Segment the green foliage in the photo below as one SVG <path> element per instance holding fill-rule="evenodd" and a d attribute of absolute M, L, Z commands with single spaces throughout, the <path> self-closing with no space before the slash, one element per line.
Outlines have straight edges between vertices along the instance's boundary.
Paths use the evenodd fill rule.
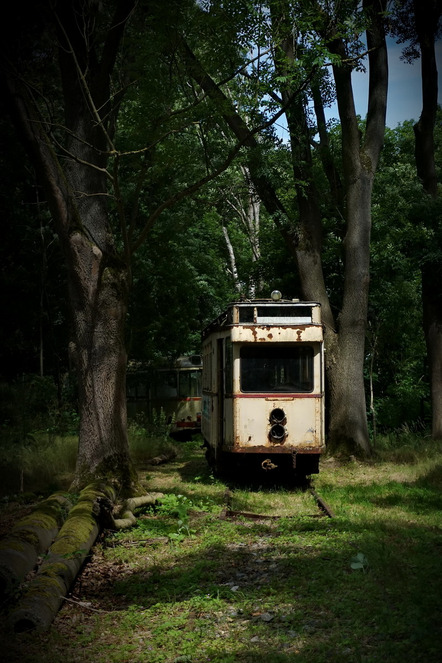
<path fill-rule="evenodd" d="M 51 217 L 46 205 L 43 193 L 1 100 L 0 139 L 2 147 L 0 154 L 0 189 L 1 211 L 4 221 L 0 228 L 0 281 L 2 316 L 0 331 L 0 380 L 12 380 L 19 376 L 38 372 L 43 364 L 44 372 L 57 376 L 68 368 L 67 286 L 61 260 L 60 244 L 51 224 Z"/>
<path fill-rule="evenodd" d="M 0 383 L 0 414 L 3 424 L 16 432 L 12 433 L 22 439 L 37 432 L 46 432 L 50 434 L 76 434 L 78 427 L 78 415 L 75 409 L 75 391 L 67 374 L 60 389 L 51 376 L 23 375 L 12 383 Z"/>
<path fill-rule="evenodd" d="M 57 490 L 67 490 L 72 480 L 78 448 L 78 437 L 71 435 L 59 435 L 44 433 L 37 433 L 25 439 L 18 439 L 10 429 L 2 428 L 2 445 L 0 451 L 0 492 L 1 496 L 36 493 L 48 494 Z"/>
<path fill-rule="evenodd" d="M 371 278 L 368 339 L 367 348 L 367 379 L 369 362 L 374 359 L 374 391 L 376 419 L 381 432 L 398 429 L 402 426 L 419 427 L 429 421 L 429 390 L 425 344 L 422 321 L 421 286 L 421 269 L 425 262 L 441 254 L 442 240 L 440 236 L 440 203 L 426 196 L 417 178 L 414 162 L 414 135 L 412 122 L 404 122 L 394 130 L 387 129 L 383 154 L 375 182 L 372 207 L 373 223 L 371 250 Z M 437 164 L 441 159 L 441 140 L 436 131 Z"/>
<path fill-rule="evenodd" d="M 233 291 L 225 271 L 224 246 L 220 227 L 215 225 L 209 215 L 199 218 L 193 206 L 186 206 L 179 214 L 166 216 L 161 225 L 153 229 L 151 239 L 142 249 L 134 267 L 134 284 L 128 320 L 131 358 L 146 360 L 161 356 L 176 356 L 198 352 L 200 347 L 200 336 L 202 328 L 212 320 L 232 297 Z"/>

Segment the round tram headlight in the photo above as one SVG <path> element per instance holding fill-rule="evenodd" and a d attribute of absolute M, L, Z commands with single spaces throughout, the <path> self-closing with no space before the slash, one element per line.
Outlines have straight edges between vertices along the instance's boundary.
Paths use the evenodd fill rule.
<path fill-rule="evenodd" d="M 270 431 L 269 436 L 272 442 L 281 444 L 282 443 L 283 443 L 286 437 L 286 431 L 284 427 L 280 424 L 275 424 L 271 427 Z"/>
<path fill-rule="evenodd" d="M 270 423 L 275 424 L 281 424 L 285 421 L 286 417 L 284 410 L 280 408 L 274 408 L 270 414 Z"/>
<path fill-rule="evenodd" d="M 278 290 L 274 290 L 271 294 L 271 299 L 274 301 L 279 301 L 282 297 L 282 295 L 280 291 Z"/>

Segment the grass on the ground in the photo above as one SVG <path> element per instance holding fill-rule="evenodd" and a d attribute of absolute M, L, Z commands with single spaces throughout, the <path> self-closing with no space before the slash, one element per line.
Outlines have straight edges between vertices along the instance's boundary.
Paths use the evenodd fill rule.
<path fill-rule="evenodd" d="M 26 663 L 110 663 L 290 663 L 378 663 L 435 663 L 440 660 L 442 640 L 441 606 L 442 451 L 438 448 L 407 455 L 405 460 L 387 453 L 375 462 L 340 464 L 326 457 L 321 463 L 321 473 L 314 478 L 315 488 L 336 513 L 336 519 L 319 518 L 310 493 L 287 486 L 244 484 L 234 489 L 231 509 L 283 517 L 279 519 L 221 519 L 226 485 L 212 478 L 197 443 L 182 443 L 176 461 L 158 468 L 139 471 L 147 489 L 168 494 L 161 507 L 138 512 L 137 526 L 125 532 L 104 534 L 94 548 L 93 554 L 48 633 L 7 636 L 8 661 Z"/>

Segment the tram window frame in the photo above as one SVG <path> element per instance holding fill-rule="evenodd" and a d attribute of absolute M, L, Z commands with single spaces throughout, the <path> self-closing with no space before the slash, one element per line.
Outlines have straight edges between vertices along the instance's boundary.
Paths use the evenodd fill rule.
<path fill-rule="evenodd" d="M 225 364 L 224 387 L 224 396 L 231 396 L 233 392 L 233 345 L 230 339 L 226 337 L 225 342 Z"/>
<path fill-rule="evenodd" d="M 213 358 L 212 343 L 210 342 L 203 350 L 203 358 L 202 381 L 202 387 L 203 391 L 212 391 L 212 366 Z"/>
<path fill-rule="evenodd" d="M 296 393 L 312 393 L 315 386 L 314 362 L 315 352 L 313 346 L 304 344 L 293 346 L 262 345 L 248 344 L 240 347 L 240 388 L 243 393 L 279 393 L 283 394 Z M 306 373 L 304 378 L 295 379 L 295 374 Z M 283 379 L 292 381 L 284 384 Z M 259 376 L 263 378 L 260 382 Z M 277 359 L 277 363 L 272 364 Z"/>

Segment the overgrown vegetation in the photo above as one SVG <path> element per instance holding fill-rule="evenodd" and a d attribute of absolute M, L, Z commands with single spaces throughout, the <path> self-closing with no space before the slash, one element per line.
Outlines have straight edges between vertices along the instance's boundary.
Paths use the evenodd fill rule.
<path fill-rule="evenodd" d="M 283 517 L 277 520 L 221 520 L 226 485 L 213 479 L 205 463 L 199 440 L 179 446 L 179 457 L 175 462 L 139 473 L 148 490 L 164 492 L 167 496 L 160 507 L 138 511 L 137 527 L 128 531 L 104 534 L 49 632 L 43 635 L 7 635 L 8 661 L 57 663 L 61 660 L 99 663 L 132 661 L 151 663 L 235 663 L 342 662 L 438 662 L 442 643 L 440 624 L 442 563 L 440 555 L 442 492 L 442 449 L 409 432 L 403 447 L 403 435 L 378 440 L 379 456 L 369 463 L 351 462 L 344 465 L 325 457 L 314 487 L 336 512 L 336 519 L 318 518 L 310 493 L 285 485 L 252 486 L 251 482 L 234 487 L 232 509 Z"/>
<path fill-rule="evenodd" d="M 40 378 L 36 376 L 29 376 L 14 385 L 0 385 L 0 411 L 2 420 L 0 454 L 0 496 L 7 501 L 13 496 L 21 501 L 31 500 L 38 494 L 46 495 L 57 490 L 67 490 L 73 478 L 78 446 L 78 417 L 71 397 L 59 403 L 54 382 L 49 378 Z M 135 463 L 141 466 L 157 455 L 173 451 L 174 447 L 169 435 L 170 429 L 162 412 L 157 412 L 151 422 L 141 415 L 129 422 L 128 431 L 131 454 Z"/>

